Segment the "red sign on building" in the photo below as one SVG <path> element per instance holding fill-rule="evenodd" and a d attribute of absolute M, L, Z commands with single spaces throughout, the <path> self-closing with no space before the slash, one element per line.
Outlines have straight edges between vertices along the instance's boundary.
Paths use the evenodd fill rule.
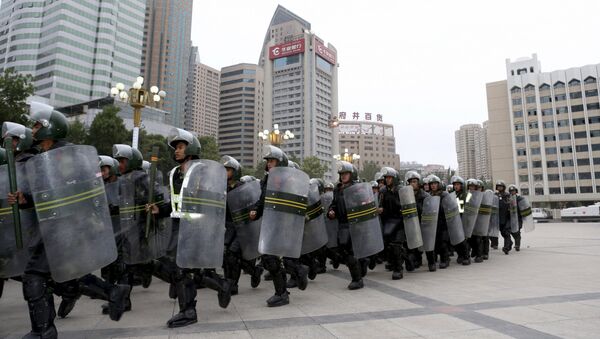
<path fill-rule="evenodd" d="M 323 43 L 316 39 L 315 40 L 315 49 L 316 53 L 331 64 L 334 65 L 336 64 L 336 53 L 332 50 L 326 47 Z"/>
<path fill-rule="evenodd" d="M 305 51 L 305 39 L 300 39 L 290 42 L 270 47 L 269 52 L 269 56 L 270 60 L 272 60 L 284 57 L 301 53 Z"/>

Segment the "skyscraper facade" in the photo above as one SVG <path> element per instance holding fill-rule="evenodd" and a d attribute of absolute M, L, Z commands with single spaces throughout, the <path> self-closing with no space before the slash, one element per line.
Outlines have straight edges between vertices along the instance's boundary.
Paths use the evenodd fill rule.
<path fill-rule="evenodd" d="M 188 80 L 188 87 L 185 122 L 185 128 L 195 133 L 200 136 L 209 136 L 217 138 L 218 131 L 220 71 L 203 64 L 199 60 L 196 47 L 194 47 L 191 53 Z"/>

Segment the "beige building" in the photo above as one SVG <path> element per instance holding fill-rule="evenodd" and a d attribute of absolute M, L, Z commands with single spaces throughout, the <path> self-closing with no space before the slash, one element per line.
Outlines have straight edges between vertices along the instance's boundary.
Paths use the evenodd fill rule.
<path fill-rule="evenodd" d="M 223 155 L 229 155 L 235 158 L 245 167 L 254 167 L 260 162 L 261 150 L 258 138 L 258 133 L 263 130 L 263 115 L 264 111 L 263 100 L 264 91 L 263 72 L 256 64 L 243 63 L 222 68 L 220 81 L 218 135 L 219 152 Z"/>
<path fill-rule="evenodd" d="M 518 186 L 523 194 L 529 196 L 532 202 L 550 204 L 555 208 L 574 201 L 589 202 L 600 200 L 600 104 L 598 98 L 598 77 L 600 73 L 600 64 L 591 65 L 550 72 L 542 72 L 536 53 L 530 58 L 522 58 L 515 61 L 506 60 L 507 80 L 487 84 L 489 126 L 490 132 L 489 139 L 492 158 L 492 172 L 495 180 L 503 179 Z"/>
<path fill-rule="evenodd" d="M 188 78 L 188 90 L 185 121 L 185 128 L 195 133 L 200 136 L 210 136 L 216 139 L 218 135 L 219 105 L 220 77 L 220 71 L 200 63 L 196 56 L 190 64 L 190 72 Z M 193 56 L 198 54 L 192 52 Z M 196 52 L 196 47 L 192 49 Z"/>
<path fill-rule="evenodd" d="M 167 95 L 163 107 L 167 111 L 171 112 L 169 119 L 171 124 L 178 127 L 184 127 L 187 89 L 187 81 L 189 70 L 189 60 L 191 48 L 191 21 L 193 0 L 147 0 L 143 36 L 144 40 L 140 73 L 145 77 L 145 84 L 158 86 L 162 90 L 166 91 Z"/>
<path fill-rule="evenodd" d="M 339 148 L 342 153 L 347 149 L 349 154 L 358 154 L 361 158 L 353 163 L 361 170 L 367 162 L 373 162 L 379 167 L 389 166 L 396 169 L 400 169 L 400 156 L 396 153 L 394 131 L 393 125 L 380 122 L 368 121 L 341 120 L 339 126 Z"/>
<path fill-rule="evenodd" d="M 283 131 L 288 130 L 296 136 L 282 145 L 283 150 L 301 159 L 314 155 L 331 170 L 324 175 L 326 179 L 333 180 L 332 170 L 335 166 L 333 155 L 339 153 L 337 135 L 329 123 L 338 111 L 338 65 L 337 52 L 333 45 L 326 43 L 312 32 L 310 23 L 281 6 L 278 6 L 268 27 L 262 48 L 259 65 L 264 71 L 264 129 L 272 130 L 275 123 Z"/>
<path fill-rule="evenodd" d="M 483 125 L 475 124 L 469 124 L 461 126 L 459 130 L 455 131 L 455 143 L 457 155 L 458 169 L 458 174 L 465 179 L 472 178 L 487 180 L 491 179 L 489 158 L 490 160 L 487 137 L 488 123 L 486 120 Z"/>

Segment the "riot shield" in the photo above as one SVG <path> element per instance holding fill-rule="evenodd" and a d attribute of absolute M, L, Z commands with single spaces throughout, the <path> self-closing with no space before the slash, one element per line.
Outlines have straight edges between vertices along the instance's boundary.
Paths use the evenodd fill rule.
<path fill-rule="evenodd" d="M 27 173 L 42 237 L 52 277 L 58 283 L 81 277 L 113 262 L 118 256 L 106 196 L 98 162 L 98 154 L 93 146 L 78 145 L 57 148 L 33 157 L 26 162 Z"/>
<path fill-rule="evenodd" d="M 499 200 L 498 196 L 494 194 L 492 202 L 491 209 L 490 224 L 488 230 L 488 236 L 491 237 L 498 237 L 499 235 Z"/>
<path fill-rule="evenodd" d="M 408 248 L 411 249 L 417 248 L 423 245 L 423 241 L 420 227 L 418 214 L 414 192 L 412 186 L 404 186 L 399 189 L 399 195 L 405 230 Z"/>
<path fill-rule="evenodd" d="M 515 195 L 511 195 L 509 201 L 510 215 L 510 219 L 511 233 L 515 233 L 519 231 L 519 227 L 518 218 L 519 218 L 518 211 L 518 207 L 517 200 Z"/>
<path fill-rule="evenodd" d="M 327 192 L 322 195 L 322 203 L 324 210 L 324 215 L 325 223 L 328 239 L 326 247 L 333 248 L 338 246 L 338 227 L 339 227 L 337 219 L 330 220 L 327 215 L 330 206 L 333 200 L 333 192 Z"/>
<path fill-rule="evenodd" d="M 441 202 L 445 217 L 449 235 L 451 245 L 457 245 L 465 240 L 464 228 L 463 227 L 458 204 L 457 202 L 456 195 L 454 193 L 445 195 Z"/>
<path fill-rule="evenodd" d="M 328 241 L 328 236 L 323 215 L 323 208 L 320 194 L 318 189 L 318 185 L 315 183 L 310 185 L 308 195 L 308 206 L 306 212 L 306 219 L 304 227 L 303 241 L 302 242 L 301 254 L 304 254 L 312 252 L 324 246 Z"/>
<path fill-rule="evenodd" d="M 145 206 L 148 202 L 148 197 L 149 177 L 144 171 L 133 171 L 119 178 L 119 211 L 120 215 L 119 224 L 120 231 L 117 234 L 121 235 L 121 250 L 123 254 L 123 259 L 125 263 L 130 265 L 144 263 L 165 256 L 171 234 L 171 222 L 170 218 L 154 218 L 152 225 L 151 230 L 146 238 L 145 230 L 147 214 L 145 210 Z M 161 199 L 154 199 L 159 204 Z"/>
<path fill-rule="evenodd" d="M 215 161 L 202 159 L 193 162 L 186 172 L 182 187 L 182 205 L 181 209 L 183 214 L 180 223 L 176 261 L 179 268 L 212 268 L 221 267 L 223 260 L 225 229 L 225 207 L 227 183 L 227 174 L 223 165 Z"/>
<path fill-rule="evenodd" d="M 472 234 L 478 236 L 487 236 L 489 227 L 491 212 L 492 205 L 494 194 L 492 190 L 486 190 L 483 194 L 478 213 L 476 220 L 475 226 Z"/>
<path fill-rule="evenodd" d="M 35 237 L 38 229 L 35 211 L 32 207 L 31 209 L 20 210 L 21 232 L 22 232 L 23 248 L 18 249 L 16 243 L 16 239 L 11 206 L 7 203 L 7 195 L 10 190 L 7 164 L 0 167 L 0 278 L 8 278 L 22 275 L 30 257 L 28 246 L 31 239 Z M 26 194 L 30 194 L 29 184 L 28 186 L 25 163 L 16 163 L 17 186 L 20 191 Z"/>
<path fill-rule="evenodd" d="M 369 183 L 358 183 L 344 189 L 344 201 L 347 213 L 349 225 L 349 229 L 354 255 L 358 259 L 367 257 L 382 251 L 384 247 L 380 223 L 372 189 Z"/>
<path fill-rule="evenodd" d="M 309 176 L 305 173 L 292 167 L 275 167 L 268 173 L 267 189 L 264 204 L 259 242 L 259 253 L 294 258 L 299 258 L 301 251 L 305 217 L 307 206 L 307 199 L 309 188 Z"/>
<path fill-rule="evenodd" d="M 105 183 L 105 190 L 110 213 L 112 222 L 113 232 L 115 236 L 119 236 L 121 231 L 120 226 L 120 216 L 118 212 L 118 208 L 120 203 L 119 186 L 119 180 L 109 183 Z"/>
<path fill-rule="evenodd" d="M 421 230 L 423 242 L 423 251 L 433 251 L 435 247 L 436 234 L 438 221 L 439 212 L 440 196 L 429 196 L 424 199 L 423 208 L 421 220 Z"/>
<path fill-rule="evenodd" d="M 523 227 L 525 232 L 531 232 L 535 230 L 535 224 L 533 219 L 531 206 L 528 200 L 524 197 L 520 197 L 518 200 L 518 208 L 522 221 Z"/>
<path fill-rule="evenodd" d="M 260 220 L 250 221 L 249 216 L 250 209 L 260 199 L 261 193 L 260 181 L 256 180 L 244 184 L 234 189 L 227 194 L 227 203 L 235 224 L 237 236 L 240 243 L 243 260 L 251 260 L 256 258 L 261 255 L 258 251 L 258 247 L 260 232 Z"/>
<path fill-rule="evenodd" d="M 480 204 L 483 197 L 483 192 L 477 191 L 473 191 L 468 193 L 465 203 L 464 207 L 464 211 L 462 216 L 462 220 L 464 232 L 466 238 L 470 238 L 473 232 L 479 211 Z"/>

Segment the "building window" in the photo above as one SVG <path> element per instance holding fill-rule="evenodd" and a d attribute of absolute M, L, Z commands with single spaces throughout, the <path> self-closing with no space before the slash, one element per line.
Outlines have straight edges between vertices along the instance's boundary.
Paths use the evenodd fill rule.
<path fill-rule="evenodd" d="M 554 160 L 552 161 L 547 161 L 547 167 L 550 168 L 557 168 L 558 166 L 558 161 Z"/>
<path fill-rule="evenodd" d="M 591 138 L 596 137 L 600 137 L 600 130 L 590 130 L 590 136 Z"/>
<path fill-rule="evenodd" d="M 560 152 L 561 154 L 572 153 L 572 146 L 564 146 L 560 147 Z"/>
<path fill-rule="evenodd" d="M 582 138 L 587 138 L 587 132 L 585 131 L 581 131 L 577 132 L 574 132 L 574 137 L 575 139 Z"/>
<path fill-rule="evenodd" d="M 541 96 L 540 98 L 540 102 L 543 103 L 551 103 L 552 101 L 552 100 L 551 96 Z"/>
<path fill-rule="evenodd" d="M 543 90 L 549 90 L 550 88 L 551 87 L 547 84 L 545 83 L 543 84 L 539 87 L 540 91 Z"/>
<path fill-rule="evenodd" d="M 600 157 L 595 157 L 597 158 L 593 158 L 593 161 L 594 165 L 600 165 Z M 600 171 L 596 172 L 599 173 L 600 173 Z"/>
<path fill-rule="evenodd" d="M 543 181 L 543 174 L 536 174 L 533 176 L 533 180 L 537 182 L 542 181 Z"/>
<path fill-rule="evenodd" d="M 567 194 L 576 194 L 577 192 L 576 193 L 576 188 L 574 187 L 565 187 L 564 189 L 564 193 Z"/>
<path fill-rule="evenodd" d="M 588 166 L 590 165 L 590 161 L 589 158 L 579 158 L 581 159 L 577 159 L 577 165 L 580 166 Z"/>
<path fill-rule="evenodd" d="M 574 165 L 573 160 L 563 160 L 561 163 L 562 167 L 573 167 Z"/>
<path fill-rule="evenodd" d="M 589 186 L 580 186 L 580 193 L 593 193 L 593 187 Z"/>
<path fill-rule="evenodd" d="M 545 151 L 547 155 L 553 154 L 557 154 L 557 148 L 555 147 L 547 147 L 546 146 Z"/>
<path fill-rule="evenodd" d="M 576 79 L 571 79 L 573 80 L 569 81 L 569 86 L 572 87 L 576 86 L 580 86 L 580 81 Z"/>
<path fill-rule="evenodd" d="M 538 122 L 530 122 L 529 124 L 529 128 L 532 129 L 537 129 L 538 127 Z"/>
<path fill-rule="evenodd" d="M 570 98 L 571 99 L 577 99 L 582 98 L 582 92 L 572 92 L 569 94 Z"/>
<path fill-rule="evenodd" d="M 566 94 L 559 94 L 555 96 L 555 101 L 562 101 L 566 100 Z"/>
<path fill-rule="evenodd" d="M 532 167 L 535 168 L 541 168 L 542 166 L 542 161 L 532 161 Z"/>
<path fill-rule="evenodd" d="M 585 118 L 576 118 L 578 119 L 573 119 L 572 121 L 572 125 L 575 126 L 581 125 L 585 125 Z"/>
<path fill-rule="evenodd" d="M 560 179 L 560 178 L 559 174 L 548 174 L 547 179 L 548 177 L 548 181 L 559 181 Z"/>
<path fill-rule="evenodd" d="M 539 147 L 535 148 L 532 148 L 530 149 L 531 153 L 531 155 L 537 155 L 541 154 L 541 151 Z"/>
<path fill-rule="evenodd" d="M 547 121 L 543 122 L 543 128 L 554 128 L 554 122 L 552 121 Z"/>
<path fill-rule="evenodd" d="M 559 81 L 555 83 L 554 86 L 555 89 L 564 88 L 565 86 L 565 84 L 563 82 Z"/>
<path fill-rule="evenodd" d="M 596 83 L 596 78 L 592 77 L 593 76 L 588 76 L 586 79 L 585 77 L 584 84 L 592 84 Z"/>
<path fill-rule="evenodd" d="M 542 109 L 542 116 L 548 116 L 552 115 L 552 109 Z"/>
<path fill-rule="evenodd" d="M 512 104 L 513 106 L 517 105 L 521 105 L 522 103 L 522 99 L 520 98 L 514 98 L 516 99 L 512 99 Z"/>
<path fill-rule="evenodd" d="M 519 181 L 522 182 L 528 182 L 529 180 L 529 179 L 528 175 L 519 175 Z"/>
<path fill-rule="evenodd" d="M 531 84 L 529 84 L 525 86 L 524 89 L 525 92 L 532 91 L 536 88 Z"/>
<path fill-rule="evenodd" d="M 529 117 L 530 116 L 537 116 L 537 110 L 535 109 L 531 109 L 527 111 Z"/>
<path fill-rule="evenodd" d="M 595 173 L 594 171 L 594 175 L 595 179 L 600 179 L 600 171 L 596 171 Z"/>
<path fill-rule="evenodd" d="M 515 136 L 515 142 L 518 143 L 524 143 L 525 141 L 525 136 L 521 135 L 517 135 L 519 136 Z"/>
<path fill-rule="evenodd" d="M 549 189 L 549 193 L 552 194 L 561 194 L 561 190 L 560 187 L 552 187 L 550 188 Z"/>
<path fill-rule="evenodd" d="M 513 113 L 515 118 L 518 118 L 523 117 L 523 111 L 521 110 L 517 110 L 519 111 L 514 111 Z"/>
<path fill-rule="evenodd" d="M 539 142 L 539 135 L 537 134 L 531 134 L 530 137 L 530 142 Z"/>
<path fill-rule="evenodd" d="M 556 113 L 557 115 L 560 114 L 564 114 L 568 113 L 568 108 L 565 106 L 561 107 L 557 107 L 556 109 Z"/>
<path fill-rule="evenodd" d="M 528 196 L 529 194 L 529 189 L 527 188 L 522 188 L 521 190 L 521 194 L 525 196 Z"/>
<path fill-rule="evenodd" d="M 579 172 L 578 175 L 580 180 L 587 180 L 591 179 L 591 173 L 589 172 Z"/>
<path fill-rule="evenodd" d="M 517 156 L 526 156 L 526 150 L 524 149 L 518 149 L 517 152 Z"/>
<path fill-rule="evenodd" d="M 585 92 L 585 96 L 588 97 L 593 97 L 598 96 L 598 91 L 597 89 L 593 89 L 591 90 L 586 90 Z"/>
<path fill-rule="evenodd" d="M 530 96 L 526 97 L 526 103 L 528 104 L 532 104 L 536 103 L 536 97 L 534 96 Z"/>
<path fill-rule="evenodd" d="M 592 151 L 600 151 L 600 144 L 592 144 Z"/>
<path fill-rule="evenodd" d="M 542 195 L 544 194 L 543 187 L 536 187 L 535 190 L 535 195 Z"/>
<path fill-rule="evenodd" d="M 563 181 L 571 180 L 575 180 L 575 173 L 563 173 L 562 177 L 563 179 Z"/>
<path fill-rule="evenodd" d="M 560 127 L 568 127 L 569 125 L 569 120 L 567 119 L 563 120 L 558 120 L 557 122 L 557 126 Z"/>
<path fill-rule="evenodd" d="M 556 141 L 556 136 L 554 135 L 544 135 L 544 141 L 548 142 L 549 141 Z"/>
<path fill-rule="evenodd" d="M 515 129 L 516 131 L 523 130 L 524 130 L 524 124 L 522 123 L 518 123 L 520 124 L 515 124 Z"/>
<path fill-rule="evenodd" d="M 515 85 L 512 89 L 511 87 L 511 92 L 512 94 L 516 94 L 520 93 L 520 88 L 516 86 Z"/>
<path fill-rule="evenodd" d="M 590 103 L 588 104 L 587 105 L 587 109 L 590 110 L 596 110 L 600 109 L 600 103 Z"/>
<path fill-rule="evenodd" d="M 521 169 L 527 169 L 528 167 L 527 162 L 525 161 L 522 161 L 518 162 L 518 168 Z"/>
<path fill-rule="evenodd" d="M 597 117 L 590 117 L 588 120 L 589 124 L 593 124 L 600 123 L 600 116 L 595 116 Z"/>

